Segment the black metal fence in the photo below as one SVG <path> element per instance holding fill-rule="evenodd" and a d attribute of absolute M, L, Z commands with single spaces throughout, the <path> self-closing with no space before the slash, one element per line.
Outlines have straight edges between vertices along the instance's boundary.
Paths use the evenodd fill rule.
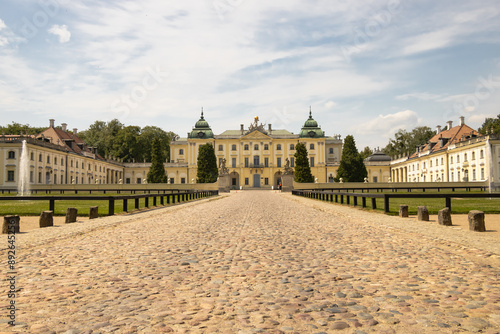
<path fill-rule="evenodd" d="M 123 211 L 128 213 L 129 207 L 129 200 L 134 202 L 134 209 L 140 209 L 139 205 L 140 199 L 144 198 L 146 208 L 153 206 L 178 203 L 187 201 L 197 199 L 218 195 L 218 190 L 172 190 L 160 191 L 153 193 L 127 195 L 99 196 L 95 195 L 69 196 L 11 196 L 0 196 L 0 201 L 8 200 L 15 201 L 31 200 L 42 201 L 49 201 L 49 211 L 55 211 L 55 201 L 90 201 L 108 201 L 109 205 L 108 212 L 110 216 L 115 214 L 115 201 L 122 200 L 123 202 Z M 104 190 L 108 192 L 112 190 Z"/>
<path fill-rule="evenodd" d="M 384 213 L 390 213 L 389 203 L 391 198 L 441 198 L 445 200 L 445 207 L 451 208 L 451 203 L 452 199 L 473 198 L 500 198 L 500 194 L 496 193 L 492 194 L 488 193 L 444 194 L 445 193 L 437 194 L 414 194 L 408 193 L 404 194 L 400 193 L 360 193 L 340 192 L 329 190 L 322 191 L 316 190 L 292 190 L 292 194 L 295 195 L 309 198 L 349 205 L 352 198 L 352 206 L 359 206 L 359 199 L 361 199 L 361 207 L 366 208 L 367 206 L 367 198 L 371 199 L 371 209 L 377 209 L 376 200 L 378 198 L 382 198 L 384 203 Z"/>

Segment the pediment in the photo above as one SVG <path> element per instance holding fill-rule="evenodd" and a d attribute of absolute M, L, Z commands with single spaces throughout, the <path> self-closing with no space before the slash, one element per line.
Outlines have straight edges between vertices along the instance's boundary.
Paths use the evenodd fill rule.
<path fill-rule="evenodd" d="M 241 139 L 272 139 L 268 135 L 261 132 L 257 130 L 255 130 L 241 137 Z"/>

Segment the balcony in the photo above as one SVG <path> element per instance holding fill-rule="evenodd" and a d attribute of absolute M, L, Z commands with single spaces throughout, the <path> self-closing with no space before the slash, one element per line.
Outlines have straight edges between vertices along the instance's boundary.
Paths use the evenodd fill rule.
<path fill-rule="evenodd" d="M 249 163 L 248 168 L 263 168 L 265 167 L 264 164 L 250 164 Z"/>

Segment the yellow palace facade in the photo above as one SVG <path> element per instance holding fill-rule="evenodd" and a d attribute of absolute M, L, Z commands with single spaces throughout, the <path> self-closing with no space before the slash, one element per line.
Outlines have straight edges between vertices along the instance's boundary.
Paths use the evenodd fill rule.
<path fill-rule="evenodd" d="M 268 188 L 275 187 L 280 184 L 286 162 L 293 168 L 295 164 L 295 147 L 297 143 L 305 143 L 307 150 L 312 173 L 318 183 L 332 182 L 340 162 L 342 147 L 342 141 L 339 135 L 332 137 L 327 137 L 310 113 L 299 134 L 295 134 L 286 130 L 272 128 L 271 124 L 265 125 L 260 123 L 257 116 L 247 129 L 242 123 L 239 130 L 228 130 L 216 136 L 212 131 L 202 112 L 200 118 L 186 138 L 180 138 L 170 144 L 170 163 L 165 164 L 168 179 L 169 183 L 196 183 L 198 153 L 200 146 L 209 143 L 213 146 L 219 165 L 225 164 L 229 171 L 231 189 L 250 188 Z M 142 173 L 148 173 L 146 168 Z"/>

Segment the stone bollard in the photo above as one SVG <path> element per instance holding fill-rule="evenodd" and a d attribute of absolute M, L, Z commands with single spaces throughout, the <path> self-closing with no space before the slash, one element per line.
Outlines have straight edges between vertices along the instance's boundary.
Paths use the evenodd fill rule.
<path fill-rule="evenodd" d="M 2 230 L 2 234 L 11 234 L 20 233 L 20 216 L 16 215 L 7 215 L 9 216 L 4 216 L 4 218 Z"/>
<path fill-rule="evenodd" d="M 94 219 L 98 218 L 98 206 L 91 206 L 90 208 L 89 215 L 89 219 Z"/>
<path fill-rule="evenodd" d="M 77 209 L 75 208 L 67 208 L 67 210 L 65 220 L 65 224 L 67 224 L 72 223 L 77 221 Z"/>
<path fill-rule="evenodd" d="M 471 210 L 468 214 L 469 229 L 472 231 L 482 232 L 486 232 L 485 225 L 484 216 L 484 212 L 476 210 Z"/>
<path fill-rule="evenodd" d="M 440 225 L 451 226 L 452 224 L 451 213 L 449 208 L 445 208 L 441 210 L 439 210 L 438 215 L 438 222 Z"/>
<path fill-rule="evenodd" d="M 408 214 L 408 205 L 400 205 L 399 210 L 399 216 L 402 217 L 406 217 L 410 216 Z"/>
<path fill-rule="evenodd" d="M 426 206 L 419 206 L 417 207 L 418 211 L 418 220 L 421 221 L 429 221 L 429 215 L 428 210 Z"/>
<path fill-rule="evenodd" d="M 39 222 L 39 226 L 40 228 L 53 226 L 53 211 L 43 211 L 40 216 Z"/>

